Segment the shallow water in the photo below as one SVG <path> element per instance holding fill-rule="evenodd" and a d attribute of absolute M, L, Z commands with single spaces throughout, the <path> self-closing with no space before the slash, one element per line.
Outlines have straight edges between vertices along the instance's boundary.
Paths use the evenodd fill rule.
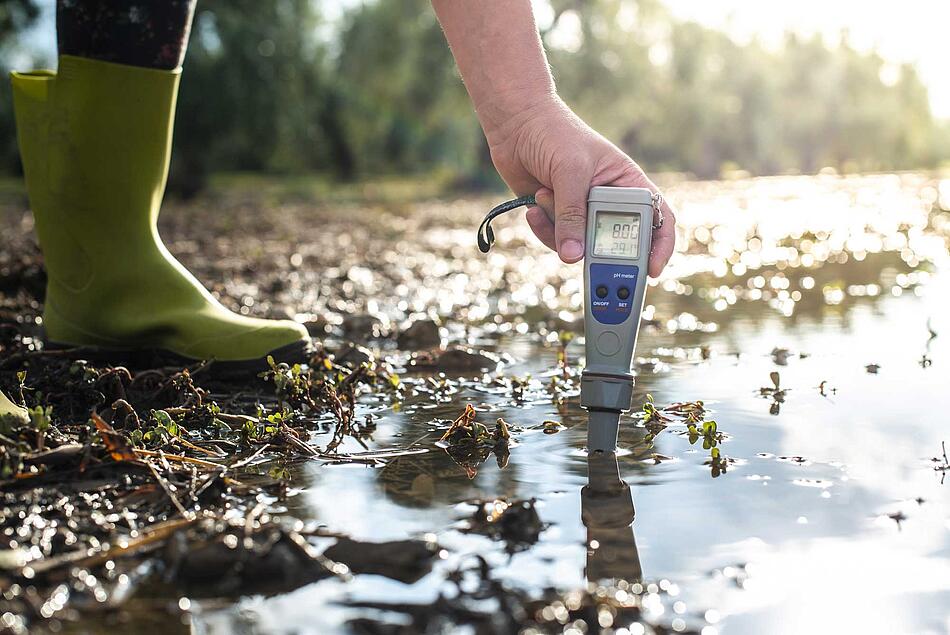
<path fill-rule="evenodd" d="M 425 602 L 445 590 L 440 573 L 475 553 L 495 565 L 495 575 L 524 589 L 583 587 L 586 573 L 662 582 L 673 597 L 652 616 L 660 624 L 714 633 L 883 632 L 947 632 L 950 627 L 950 492 L 937 467 L 950 410 L 947 245 L 950 214 L 938 212 L 950 196 L 950 182 L 909 176 L 786 178 L 719 184 L 678 184 L 669 190 L 680 211 L 681 250 L 661 281 L 648 291 L 646 316 L 656 321 L 641 330 L 635 406 L 651 394 L 657 404 L 702 399 L 725 435 L 722 453 L 735 460 L 721 476 L 712 479 L 704 450 L 689 444 L 683 423 L 671 424 L 648 449 L 641 418 L 623 418 L 619 472 L 630 486 L 637 515 L 631 529 L 587 529 L 581 517 L 581 489 L 587 482 L 584 413 L 574 395 L 558 406 L 539 388 L 538 399 L 519 404 L 509 393 L 490 394 L 471 376 L 438 404 L 427 394 L 410 395 L 396 412 L 387 405 L 365 404 L 378 418 L 373 447 L 399 446 L 418 439 L 430 453 L 398 459 L 384 468 L 306 464 L 295 466 L 290 513 L 357 537 L 376 541 L 435 533 L 448 555 L 435 571 L 411 586 L 368 575 L 349 582 L 323 581 L 281 597 L 245 599 L 236 606 L 192 605 L 196 632 L 334 632 L 361 611 L 340 605 L 343 599 Z M 487 261 L 467 247 L 472 237 L 465 226 L 435 227 L 424 239 L 452 245 L 426 282 L 431 297 L 452 312 L 474 284 L 486 291 L 468 313 L 500 311 L 517 326 L 469 330 L 469 343 L 509 354 L 514 361 L 498 373 L 507 376 L 533 375 L 543 385 L 556 366 L 556 348 L 547 329 L 517 327 L 518 317 L 540 308 L 568 323 L 578 318 L 578 269 L 560 266 L 529 243 L 521 245 L 523 230 L 510 225 Z M 491 457 L 471 480 L 434 442 L 468 402 L 486 423 L 499 417 L 527 429 L 553 419 L 565 425 L 556 435 L 532 428 L 517 434 L 508 465 L 502 470 Z M 503 543 L 459 531 L 472 508 L 466 500 L 533 497 L 546 527 L 536 545 L 509 556 Z M 779 371 L 784 402 L 760 394 L 772 371 Z M 622 493 L 593 511 L 606 523 L 627 501 Z M 588 564 L 591 542 L 621 555 Z M 583 355 L 582 339 L 567 348 L 572 362 Z M 504 270 L 507 290 L 497 281 Z"/>
<path fill-rule="evenodd" d="M 725 436 L 721 449 L 731 461 L 726 472 L 713 479 L 704 449 L 689 442 L 684 421 L 673 421 L 648 445 L 642 414 L 635 411 L 621 421 L 619 475 L 629 484 L 636 516 L 631 528 L 623 522 L 630 495 L 615 488 L 582 513 L 582 488 L 588 484 L 585 415 L 570 387 L 559 405 L 548 388 L 557 371 L 558 334 L 579 327 L 581 271 L 543 252 L 514 219 L 503 222 L 493 254 L 484 258 L 474 249 L 474 229 L 489 200 L 433 202 L 382 212 L 377 220 L 328 226 L 298 210 L 294 228 L 270 227 L 274 240 L 292 230 L 297 250 L 290 282 L 259 304 L 243 302 L 245 312 L 273 313 L 280 304 L 299 318 L 325 323 L 328 336 L 340 336 L 340 314 L 371 312 L 384 327 L 418 311 L 439 314 L 449 340 L 500 353 L 508 361 L 494 373 L 449 374 L 441 392 L 433 392 L 426 373 L 401 372 L 407 395 L 398 405 L 366 394 L 360 415 L 373 413 L 377 427 L 369 448 L 417 447 L 426 451 L 392 460 L 382 468 L 305 462 L 292 465 L 287 514 L 357 538 L 378 541 L 434 534 L 446 552 L 434 571 L 412 585 L 364 574 L 347 581 L 328 579 L 276 597 L 250 597 L 235 603 L 191 600 L 186 618 L 195 633 L 345 633 L 347 620 L 366 615 L 399 624 L 402 616 L 346 607 L 347 600 L 425 603 L 450 590 L 445 574 L 477 553 L 512 587 L 580 589 L 589 577 L 623 578 L 657 584 L 668 595 L 644 608 L 651 623 L 712 633 L 887 632 L 941 633 L 950 631 L 950 487 L 940 470 L 941 442 L 950 440 L 950 268 L 948 262 L 950 180 L 912 175 L 859 177 L 789 177 L 718 183 L 674 183 L 667 192 L 679 210 L 680 249 L 662 278 L 649 289 L 638 349 L 635 408 L 651 395 L 656 404 L 702 400 Z M 487 425 L 501 417 L 518 428 L 506 467 L 489 456 L 472 478 L 435 442 L 469 402 Z M 534 499 L 545 528 L 536 544 L 508 554 L 505 543 L 462 531 L 475 499 Z M 386 340 L 367 342 L 397 367 L 407 359 Z M 258 289 L 232 281 L 221 288 L 231 298 L 256 295 Z M 259 251 L 243 250 L 251 259 L 285 258 L 269 250 L 266 231 Z M 531 376 L 524 398 L 517 398 L 505 381 Z M 572 368 L 584 357 L 582 337 L 566 348 Z M 779 371 L 782 398 L 762 393 Z M 171 242 L 175 251 L 188 263 L 189 242 Z M 554 435 L 542 430 L 547 419 L 563 424 Z M 609 485 L 613 463 L 597 464 Z M 351 439 L 343 449 L 363 450 Z"/>

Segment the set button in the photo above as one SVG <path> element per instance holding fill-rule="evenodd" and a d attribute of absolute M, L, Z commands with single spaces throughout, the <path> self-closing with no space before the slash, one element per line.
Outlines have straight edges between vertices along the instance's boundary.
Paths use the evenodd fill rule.
<path fill-rule="evenodd" d="M 621 286 L 617 291 L 617 297 L 622 300 L 627 300 L 630 296 L 630 289 L 625 286 Z"/>

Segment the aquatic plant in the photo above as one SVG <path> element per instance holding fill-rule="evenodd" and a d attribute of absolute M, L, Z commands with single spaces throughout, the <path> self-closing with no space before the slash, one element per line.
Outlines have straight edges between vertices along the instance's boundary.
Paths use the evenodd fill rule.
<path fill-rule="evenodd" d="M 494 430 L 489 431 L 488 427 L 476 420 L 477 412 L 470 402 L 460 415 L 451 424 L 439 440 L 439 444 L 466 473 L 470 479 L 477 475 L 478 467 L 494 452 L 500 467 L 506 467 L 509 455 L 509 442 L 511 438 L 511 426 L 502 418 L 497 418 Z"/>
<path fill-rule="evenodd" d="M 647 394 L 642 407 L 642 417 L 647 433 L 642 439 L 651 449 L 658 434 L 674 423 L 684 423 L 687 429 L 678 434 L 686 436 L 691 446 L 702 440 L 703 448 L 709 451 L 709 457 L 705 463 L 711 467 L 711 474 L 714 478 L 726 472 L 731 459 L 722 455 L 719 446 L 726 436 L 719 431 L 717 422 L 710 420 L 704 420 L 708 411 L 703 402 L 699 400 L 695 401 L 677 402 L 664 406 L 658 406 L 652 395 Z M 654 453 L 655 460 L 659 462 L 664 458 Z"/>
<path fill-rule="evenodd" d="M 941 484 L 943 484 L 946 477 L 946 473 L 950 471 L 950 461 L 948 458 L 945 442 L 941 442 L 942 457 L 934 457 L 931 459 L 935 464 L 933 469 L 941 474 Z"/>
<path fill-rule="evenodd" d="M 769 411 L 771 415 L 776 415 L 780 414 L 781 403 L 784 403 L 787 390 L 781 387 L 781 378 L 779 372 L 773 370 L 769 375 L 772 385 L 771 387 L 763 387 L 759 389 L 759 395 L 765 398 L 771 399 L 770 409 Z"/>

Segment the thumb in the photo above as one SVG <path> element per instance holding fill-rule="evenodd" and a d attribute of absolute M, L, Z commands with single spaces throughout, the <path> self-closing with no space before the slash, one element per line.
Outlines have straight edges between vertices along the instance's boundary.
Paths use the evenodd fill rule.
<path fill-rule="evenodd" d="M 575 168 L 560 170 L 553 177 L 553 184 L 555 208 L 555 239 L 559 256 L 564 263 L 573 263 L 582 259 L 584 254 L 586 231 L 587 199 L 593 175 L 592 168 Z"/>

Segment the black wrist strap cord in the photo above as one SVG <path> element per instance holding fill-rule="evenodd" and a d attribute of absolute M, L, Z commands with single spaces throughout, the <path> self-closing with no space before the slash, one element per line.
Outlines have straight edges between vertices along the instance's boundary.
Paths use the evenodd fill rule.
<path fill-rule="evenodd" d="M 479 250 L 483 253 L 488 253 L 495 241 L 495 236 L 491 224 L 494 219 L 503 214 L 523 206 L 528 207 L 536 204 L 535 196 L 527 195 L 500 204 L 492 209 L 484 218 L 478 229 L 477 240 Z"/>

